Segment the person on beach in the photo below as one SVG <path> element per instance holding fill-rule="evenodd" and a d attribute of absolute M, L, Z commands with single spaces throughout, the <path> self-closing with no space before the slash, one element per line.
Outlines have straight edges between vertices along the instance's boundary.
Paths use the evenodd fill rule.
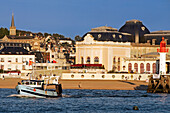
<path fill-rule="evenodd" d="M 2 80 L 5 80 L 5 78 L 3 74 Z"/>

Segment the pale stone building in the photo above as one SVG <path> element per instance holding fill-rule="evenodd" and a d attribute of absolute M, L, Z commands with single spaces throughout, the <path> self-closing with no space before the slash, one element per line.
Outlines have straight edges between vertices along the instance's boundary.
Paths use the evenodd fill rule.
<path fill-rule="evenodd" d="M 113 70 L 114 68 L 119 71 L 122 71 L 126 69 L 122 67 L 126 66 L 125 65 L 123 62 L 124 58 L 130 58 L 130 50 L 131 46 L 130 42 L 126 42 L 126 38 L 130 36 L 128 34 L 124 34 L 119 32 L 115 29 L 110 27 L 102 26 L 104 27 L 94 28 L 94 29 L 83 36 L 83 40 L 81 41 L 77 41 L 76 44 L 76 64 L 102 64 L 107 71 Z M 115 42 L 111 40 L 109 40 L 112 38 L 116 40 L 116 39 L 120 40 Z M 103 37 L 106 36 L 108 37 Z"/>
<path fill-rule="evenodd" d="M 89 32 L 86 33 L 81 39 L 77 40 L 76 45 L 76 64 L 96 64 L 96 63 L 104 65 L 106 71 L 120 72 L 124 72 L 147 73 L 156 73 L 156 62 L 159 58 L 159 53 L 158 55 L 157 50 L 162 39 L 163 36 L 167 45 L 166 47 L 170 49 L 170 31 L 166 30 L 167 31 L 160 31 L 150 32 L 148 28 L 144 26 L 142 22 L 138 20 L 129 20 L 131 21 L 126 21 L 125 25 L 124 25 L 118 30 L 114 28 L 105 26 L 94 28 Z M 167 73 L 169 73 L 170 68 L 169 70 L 170 65 L 169 60 L 170 59 L 169 54 L 170 54 L 168 51 L 167 55 L 167 59 L 166 63 L 167 67 Z"/>
<path fill-rule="evenodd" d="M 0 50 L 0 69 L 2 69 L 6 71 L 15 70 L 20 70 L 21 72 L 21 73 L 25 71 L 32 70 L 33 68 L 33 61 L 35 64 L 35 55 L 29 52 L 25 49 L 21 47 L 6 47 Z"/>

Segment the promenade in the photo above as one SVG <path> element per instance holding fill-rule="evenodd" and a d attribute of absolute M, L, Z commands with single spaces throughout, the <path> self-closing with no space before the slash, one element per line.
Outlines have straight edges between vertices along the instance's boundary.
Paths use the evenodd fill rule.
<path fill-rule="evenodd" d="M 144 81 L 134 80 L 126 80 L 128 81 L 124 80 L 63 80 L 61 78 L 59 82 L 62 84 L 63 89 L 100 89 L 117 90 L 135 90 L 133 89 L 139 86 L 147 86 L 148 84 L 148 83 Z M 17 83 L 21 81 L 21 79 L 17 78 L 7 78 L 4 80 L 0 79 L 0 88 L 10 88 L 12 89 L 16 87 Z"/>

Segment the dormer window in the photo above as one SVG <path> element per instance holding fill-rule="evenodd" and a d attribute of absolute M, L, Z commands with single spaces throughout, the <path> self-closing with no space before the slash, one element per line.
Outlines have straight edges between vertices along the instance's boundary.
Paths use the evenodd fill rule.
<path fill-rule="evenodd" d="M 114 34 L 111 36 L 114 38 L 117 36 Z"/>
<path fill-rule="evenodd" d="M 140 28 L 144 31 L 145 29 L 144 25 L 143 27 Z"/>
<path fill-rule="evenodd" d="M 150 43 L 150 40 L 147 40 L 147 43 Z"/>
<path fill-rule="evenodd" d="M 152 45 L 156 45 L 155 44 L 156 39 L 152 39 Z"/>
<path fill-rule="evenodd" d="M 122 35 L 119 35 L 119 38 L 122 38 Z"/>
<path fill-rule="evenodd" d="M 101 38 L 101 34 L 98 34 L 98 38 Z"/>

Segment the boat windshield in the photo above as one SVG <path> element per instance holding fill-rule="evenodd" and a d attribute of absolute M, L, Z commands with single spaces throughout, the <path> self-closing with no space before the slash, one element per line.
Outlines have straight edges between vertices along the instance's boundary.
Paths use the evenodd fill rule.
<path fill-rule="evenodd" d="M 20 82 L 24 85 L 43 85 L 41 84 L 45 81 L 41 81 L 31 80 L 23 80 Z"/>

